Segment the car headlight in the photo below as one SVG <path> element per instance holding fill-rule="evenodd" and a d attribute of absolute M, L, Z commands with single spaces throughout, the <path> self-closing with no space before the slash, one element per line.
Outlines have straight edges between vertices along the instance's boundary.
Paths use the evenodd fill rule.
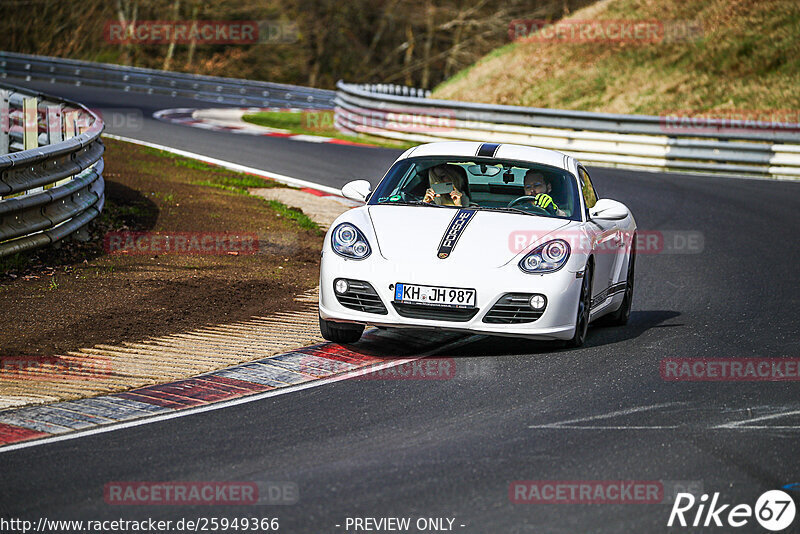
<path fill-rule="evenodd" d="M 350 223 L 342 223 L 335 228 L 331 235 L 331 242 L 334 252 L 346 258 L 359 260 L 368 257 L 371 253 L 371 249 L 363 233 Z"/>
<path fill-rule="evenodd" d="M 570 245 L 565 241 L 560 239 L 556 239 L 543 244 L 539 246 L 525 256 L 518 264 L 521 270 L 528 273 L 545 273 L 554 272 L 565 266 L 570 254 Z"/>

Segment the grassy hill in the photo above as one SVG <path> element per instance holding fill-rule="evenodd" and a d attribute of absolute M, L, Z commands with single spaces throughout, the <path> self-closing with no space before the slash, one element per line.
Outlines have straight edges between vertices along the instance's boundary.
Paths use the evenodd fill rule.
<path fill-rule="evenodd" d="M 793 0 L 604 0 L 571 14 L 573 20 L 630 20 L 691 21 L 702 28 L 697 37 L 684 42 L 614 42 L 570 43 L 531 39 L 516 41 L 494 51 L 436 88 L 433 97 L 481 102 L 565 109 L 660 115 L 664 111 L 685 110 L 792 110 L 796 118 L 800 109 L 800 2 Z"/>

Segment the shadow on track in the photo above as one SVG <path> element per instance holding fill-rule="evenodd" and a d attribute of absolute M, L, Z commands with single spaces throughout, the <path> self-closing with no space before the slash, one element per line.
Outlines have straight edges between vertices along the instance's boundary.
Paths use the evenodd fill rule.
<path fill-rule="evenodd" d="M 576 352 L 612 344 L 633 340 L 652 328 L 663 328 L 682 327 L 683 323 L 671 324 L 662 324 L 681 315 L 680 312 L 668 310 L 652 310 L 650 311 L 635 311 L 631 313 L 628 325 L 621 327 L 608 327 L 590 326 L 586 344 L 581 349 L 566 349 L 562 341 L 539 341 L 516 338 L 496 336 L 487 336 L 477 342 L 450 350 L 443 351 L 436 356 L 461 357 L 494 356 L 535 355 L 557 352 Z"/>
<path fill-rule="evenodd" d="M 620 327 L 595 326 L 591 324 L 585 347 L 592 347 L 636 339 L 645 332 L 653 328 L 666 328 L 683 327 L 684 323 L 662 324 L 681 315 L 680 312 L 669 310 L 649 310 L 647 311 L 632 311 L 627 325 Z"/>

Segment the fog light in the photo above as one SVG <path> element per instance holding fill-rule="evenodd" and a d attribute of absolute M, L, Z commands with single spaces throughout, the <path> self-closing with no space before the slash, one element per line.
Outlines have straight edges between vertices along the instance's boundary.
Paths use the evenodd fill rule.
<path fill-rule="evenodd" d="M 540 310 L 544 308 L 546 303 L 546 300 L 544 296 L 536 294 L 531 297 L 529 301 L 530 307 L 536 310 Z"/>
<path fill-rule="evenodd" d="M 346 293 L 349 287 L 347 282 L 343 279 L 340 279 L 335 282 L 334 288 L 337 293 L 342 294 Z"/>

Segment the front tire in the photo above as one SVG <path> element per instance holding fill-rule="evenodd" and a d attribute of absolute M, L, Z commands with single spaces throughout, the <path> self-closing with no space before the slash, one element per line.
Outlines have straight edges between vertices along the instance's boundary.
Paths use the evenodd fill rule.
<path fill-rule="evenodd" d="M 583 345 L 587 336 L 591 303 L 591 294 L 593 271 L 593 265 L 589 263 L 586 268 L 579 298 L 574 337 L 565 343 L 570 348 L 577 348 Z"/>
<path fill-rule="evenodd" d="M 635 249 L 632 249 L 628 268 L 624 299 L 619 309 L 604 317 L 599 322 L 604 326 L 623 326 L 627 324 L 631 312 L 634 286 L 635 264 L 635 257 L 636 259 Z"/>
<path fill-rule="evenodd" d="M 364 325 L 344 323 L 338 323 L 325 320 L 319 317 L 319 321 L 320 331 L 324 339 L 335 343 L 346 344 L 358 342 L 361 337 L 365 328 Z"/>

